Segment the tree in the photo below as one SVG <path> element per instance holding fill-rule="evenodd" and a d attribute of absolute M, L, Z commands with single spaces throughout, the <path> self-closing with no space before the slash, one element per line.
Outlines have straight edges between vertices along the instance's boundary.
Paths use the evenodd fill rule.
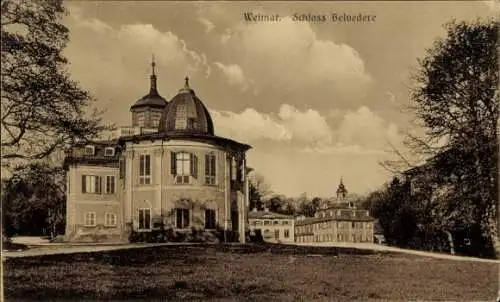
<path fill-rule="evenodd" d="M 420 68 L 415 75 L 416 84 L 412 93 L 413 109 L 419 123 L 426 130 L 423 137 L 410 136 L 409 145 L 420 154 L 427 154 L 440 159 L 433 162 L 435 169 L 441 170 L 447 175 L 453 176 L 446 180 L 447 194 L 441 194 L 441 203 L 446 203 L 447 215 L 455 221 L 451 224 L 463 230 L 481 229 L 481 236 L 469 239 L 484 242 L 484 249 L 488 249 L 497 235 L 498 199 L 498 132 L 499 104 L 498 83 L 499 77 L 497 44 L 498 39 L 499 23 L 494 21 L 483 22 L 479 21 L 470 24 L 465 22 L 453 22 L 447 25 L 447 36 L 436 41 L 432 49 L 428 50 L 425 58 L 419 61 Z"/>
<path fill-rule="evenodd" d="M 268 199 L 268 198 L 272 192 L 268 183 L 267 183 L 262 175 L 256 172 L 252 172 L 249 176 L 249 192 L 250 208 L 253 209 L 253 208 L 262 209 L 264 200 Z"/>
<path fill-rule="evenodd" d="M 302 193 L 297 202 L 298 204 L 298 209 L 297 214 L 303 215 L 307 217 L 314 217 L 315 213 L 319 209 L 323 202 L 322 198 L 316 197 L 315 197 L 311 200 L 308 199 L 306 193 Z"/>
<path fill-rule="evenodd" d="M 6 0 L 1 2 L 1 58 L 2 62 L 1 71 L 2 90 L 1 101 L 1 133 L 2 165 L 7 166 L 15 159 L 23 161 L 45 158 L 57 150 L 64 148 L 78 140 L 85 140 L 93 137 L 108 127 L 101 126 L 100 113 L 91 108 L 94 100 L 88 93 L 80 88 L 76 82 L 72 81 L 66 69 L 67 61 L 61 54 L 68 41 L 68 29 L 59 22 L 66 12 L 60 0 L 49 1 L 45 0 L 36 1 L 24 0 Z"/>
<path fill-rule="evenodd" d="M 64 232 L 65 203 L 66 199 L 65 195 L 64 172 L 62 168 L 54 167 L 41 163 L 35 163 L 28 166 L 15 168 L 12 177 L 4 181 L 2 196 L 3 212 L 3 229 L 8 237 L 16 234 L 23 235 L 49 235 L 53 237 Z"/>

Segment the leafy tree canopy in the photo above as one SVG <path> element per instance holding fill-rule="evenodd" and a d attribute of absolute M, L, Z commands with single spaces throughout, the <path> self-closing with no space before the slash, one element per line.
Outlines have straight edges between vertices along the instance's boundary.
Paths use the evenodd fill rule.
<path fill-rule="evenodd" d="M 68 30 L 60 21 L 66 12 L 62 4 L 62 0 L 6 0 L 1 2 L 1 78 L 2 84 L 1 107 L 1 135 L 2 165 L 9 165 L 13 159 L 28 160 L 46 158 L 55 151 L 71 144 L 76 140 L 85 140 L 93 137 L 106 128 L 101 125 L 100 113 L 90 108 L 95 100 L 74 81 L 70 77 L 66 69 L 67 61 L 61 54 L 68 41 Z"/>

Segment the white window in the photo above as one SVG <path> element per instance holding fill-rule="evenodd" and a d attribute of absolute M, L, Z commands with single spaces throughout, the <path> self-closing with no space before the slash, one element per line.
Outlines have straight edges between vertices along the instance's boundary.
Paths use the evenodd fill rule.
<path fill-rule="evenodd" d="M 106 182 L 105 193 L 108 194 L 115 194 L 115 176 L 109 175 L 107 175 L 106 178 Z"/>
<path fill-rule="evenodd" d="M 94 212 L 89 212 L 85 213 L 85 218 L 84 225 L 87 226 L 96 226 L 96 213 Z"/>
<path fill-rule="evenodd" d="M 92 156 L 95 154 L 95 147 L 91 145 L 87 145 L 86 147 L 85 145 L 85 155 Z"/>
<path fill-rule="evenodd" d="M 106 213 L 105 216 L 105 226 L 116 226 L 117 224 L 116 214 L 110 213 Z"/>
<path fill-rule="evenodd" d="M 213 154 L 206 154 L 205 157 L 205 184 L 210 185 L 215 185 L 216 183 L 216 156 Z"/>
<path fill-rule="evenodd" d="M 193 154 L 185 152 L 171 152 L 171 172 L 173 176 L 174 174 L 176 184 L 189 184 L 191 181 L 191 177 L 197 178 L 197 167 L 198 165 L 197 156 Z"/>
<path fill-rule="evenodd" d="M 82 193 L 102 194 L 101 193 L 101 178 L 100 176 L 90 175 L 82 175 Z"/>
<path fill-rule="evenodd" d="M 176 175 L 180 176 L 182 175 L 183 176 L 190 175 L 191 171 L 191 167 L 190 154 L 185 152 L 181 152 L 176 154 Z"/>
<path fill-rule="evenodd" d="M 104 153 L 105 156 L 114 156 L 115 154 L 115 148 L 111 147 L 106 147 Z"/>
<path fill-rule="evenodd" d="M 139 229 L 144 230 L 152 229 L 151 228 L 151 209 L 149 208 L 141 208 L 143 209 L 139 209 Z"/>
<path fill-rule="evenodd" d="M 151 156 L 149 155 L 140 155 L 140 163 L 139 180 L 139 184 L 151 184 Z"/>

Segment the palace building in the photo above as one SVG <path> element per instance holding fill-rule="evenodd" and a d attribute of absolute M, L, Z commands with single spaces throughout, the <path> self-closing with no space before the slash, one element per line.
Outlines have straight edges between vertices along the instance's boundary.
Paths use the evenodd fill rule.
<path fill-rule="evenodd" d="M 347 190 L 341 178 L 337 191 L 337 199 L 324 207 L 316 211 L 315 216 L 309 218 L 303 217 L 297 217 L 295 224 L 295 241 L 299 243 L 326 242 L 336 242 L 373 243 L 374 239 L 374 219 L 369 215 L 369 211 L 356 208 L 354 203 L 347 198 Z"/>
<path fill-rule="evenodd" d="M 67 174 L 67 210 L 65 240 L 73 242 L 105 241 L 127 242 L 131 233 L 141 233 L 167 229 L 187 233 L 195 229 L 203 231 L 226 230 L 239 234 L 239 241 L 244 243 L 247 226 L 248 182 L 246 171 L 246 152 L 252 147 L 227 138 L 216 136 L 212 119 L 206 107 L 189 84 L 189 78 L 185 79 L 184 86 L 169 102 L 158 93 L 155 65 L 153 61 L 150 91 L 131 106 L 131 126 L 120 128 L 114 140 L 88 142 L 76 144 L 65 158 L 65 167 Z"/>

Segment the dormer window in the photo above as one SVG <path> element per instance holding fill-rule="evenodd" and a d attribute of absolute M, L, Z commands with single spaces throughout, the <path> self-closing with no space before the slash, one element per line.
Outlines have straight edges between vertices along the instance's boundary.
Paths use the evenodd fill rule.
<path fill-rule="evenodd" d="M 85 145 L 85 155 L 92 156 L 95 154 L 95 147 L 91 145 L 87 145 L 86 147 Z"/>
<path fill-rule="evenodd" d="M 106 147 L 104 151 L 104 155 L 107 156 L 114 156 L 115 154 L 115 148 L 113 147 Z"/>

